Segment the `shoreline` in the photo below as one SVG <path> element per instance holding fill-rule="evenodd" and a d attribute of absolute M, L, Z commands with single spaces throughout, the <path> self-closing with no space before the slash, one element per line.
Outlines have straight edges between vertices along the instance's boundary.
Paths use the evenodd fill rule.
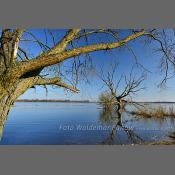
<path fill-rule="evenodd" d="M 83 100 L 57 100 L 47 99 L 49 100 L 45 99 L 21 99 L 14 101 L 17 102 L 70 102 L 85 103 L 100 103 L 97 101 Z M 170 102 L 164 101 L 160 102 L 160 101 L 158 102 L 136 102 L 134 103 L 139 103 L 144 104 L 142 103 L 147 104 L 153 104 L 151 103 L 155 104 L 159 104 L 162 103 L 167 104 L 165 103 L 169 104 L 167 103 L 173 103 L 171 104 L 175 103 L 175 102 Z"/>
<path fill-rule="evenodd" d="M 39 100 L 28 100 L 24 99 L 26 100 L 17 100 L 14 102 L 59 102 L 74 103 L 98 103 L 96 102 L 95 102 L 87 100 L 81 100 L 83 101 L 79 100 L 45 100 L 47 99 Z"/>

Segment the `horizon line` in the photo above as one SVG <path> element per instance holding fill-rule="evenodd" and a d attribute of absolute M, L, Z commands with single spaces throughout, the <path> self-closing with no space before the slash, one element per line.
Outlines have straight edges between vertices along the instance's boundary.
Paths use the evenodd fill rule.
<path fill-rule="evenodd" d="M 61 99 L 18 99 L 14 101 L 17 102 L 100 102 L 97 100 L 90 100 L 84 99 L 86 100 L 77 100 Z M 141 103 L 175 103 L 175 101 L 134 101 L 132 102 Z"/>

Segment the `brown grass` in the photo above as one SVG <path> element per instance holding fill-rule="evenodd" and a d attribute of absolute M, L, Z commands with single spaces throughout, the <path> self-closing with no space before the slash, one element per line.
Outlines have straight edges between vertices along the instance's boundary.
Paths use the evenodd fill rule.
<path fill-rule="evenodd" d="M 151 142 L 146 143 L 143 145 L 175 145 L 175 140 L 161 140 L 163 141 Z"/>
<path fill-rule="evenodd" d="M 131 111 L 131 114 L 134 115 L 135 115 L 148 118 L 153 118 L 151 117 L 160 118 L 171 117 L 175 117 L 175 112 L 173 108 L 174 107 L 170 107 L 168 108 L 161 106 L 159 106 L 155 108 L 150 109 L 152 108 L 145 108 L 147 107 L 140 109 L 135 110 L 137 111 Z"/>

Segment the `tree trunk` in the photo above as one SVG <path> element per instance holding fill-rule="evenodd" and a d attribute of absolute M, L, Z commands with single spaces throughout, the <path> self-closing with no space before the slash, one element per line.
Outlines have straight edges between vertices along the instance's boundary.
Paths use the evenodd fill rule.
<path fill-rule="evenodd" d="M 2 94 L 2 95 L 0 99 L 0 138 L 2 137 L 4 125 L 8 115 L 9 111 L 11 107 L 14 102 L 11 96 L 11 94 L 4 94 L 6 93 Z"/>
<path fill-rule="evenodd" d="M 31 87 L 32 87 L 35 82 L 33 76 L 32 78 L 17 80 L 12 83 L 6 83 L 6 85 L 5 87 L 1 86 L 0 91 L 0 137 L 2 137 L 4 125 L 7 118 L 9 112 L 14 103 L 17 98 Z"/>

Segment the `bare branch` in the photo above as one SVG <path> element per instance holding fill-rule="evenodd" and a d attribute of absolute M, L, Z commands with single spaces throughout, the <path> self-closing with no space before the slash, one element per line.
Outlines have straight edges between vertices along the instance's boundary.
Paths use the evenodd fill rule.
<path fill-rule="evenodd" d="M 168 35 L 167 35 L 165 30 L 163 28 L 162 31 L 156 32 L 158 33 L 146 32 L 145 35 L 146 35 L 151 38 L 151 39 L 159 44 L 159 48 L 155 50 L 159 52 L 164 56 L 162 56 L 161 67 L 161 71 L 164 72 L 164 76 L 162 80 L 159 85 L 161 87 L 163 87 L 166 83 L 166 81 L 171 77 L 168 77 L 169 67 L 170 69 L 169 62 L 174 68 L 175 66 L 175 60 L 174 47 L 175 45 L 174 40 L 173 42 L 171 37 L 171 41 L 168 37 Z M 154 30 L 153 30 L 154 32 L 156 31 Z"/>
<path fill-rule="evenodd" d="M 40 49 L 44 52 L 46 52 L 51 49 L 48 45 L 44 43 L 35 36 L 32 32 L 26 31 L 24 32 L 28 34 L 30 35 L 32 35 L 30 36 L 34 39 L 26 39 L 28 40 L 24 39 L 21 41 L 25 42 L 23 41 L 30 42 L 35 42 L 39 45 Z"/>
<path fill-rule="evenodd" d="M 112 36 L 113 38 L 118 39 L 118 35 L 116 35 L 113 31 L 108 29 L 109 30 L 101 29 L 95 29 L 97 30 L 93 30 L 82 33 L 78 35 L 75 39 L 79 39 L 83 37 L 87 37 L 89 35 L 93 34 L 104 33 Z"/>
<path fill-rule="evenodd" d="M 43 54 L 38 57 L 37 58 L 32 60 L 27 63 L 21 63 L 19 67 L 20 71 L 20 74 L 23 74 L 30 71 L 40 68 L 42 68 L 59 63 L 64 61 L 70 58 L 84 54 L 100 50 L 107 50 L 116 48 L 120 47 L 124 45 L 128 42 L 133 40 L 139 37 L 144 35 L 145 31 L 142 30 L 142 31 L 135 33 L 118 42 L 109 43 L 101 44 L 95 44 L 87 46 L 77 48 L 71 49 L 73 50 L 64 51 L 60 53 L 58 53 L 64 49 L 62 48 L 60 48 L 58 44 L 58 46 L 56 50 L 55 48 L 53 53 L 52 51 L 48 54 Z M 22 75 L 17 75 L 20 76 Z M 58 52 L 57 50 L 58 48 Z"/>
<path fill-rule="evenodd" d="M 34 85 L 54 85 L 65 88 L 74 92 L 78 93 L 80 91 L 78 89 L 65 83 L 61 81 L 61 79 L 57 77 L 53 78 L 46 78 L 38 77 L 37 80 Z"/>
<path fill-rule="evenodd" d="M 28 56 L 25 50 L 24 50 L 20 47 L 18 48 L 20 52 L 21 51 L 24 55 L 26 60 L 29 60 Z"/>
<path fill-rule="evenodd" d="M 131 94 L 134 94 L 139 91 L 143 89 L 144 89 L 144 87 L 140 87 L 141 83 L 144 81 L 145 77 L 146 76 L 142 75 L 138 78 L 135 78 L 133 75 L 133 67 L 130 73 L 129 77 L 128 79 L 125 75 L 125 85 L 126 85 L 123 91 L 118 97 L 120 99 L 125 98 L 123 97 L 131 96 Z"/>
<path fill-rule="evenodd" d="M 47 53 L 48 55 L 53 54 L 58 54 L 65 50 L 65 49 L 69 43 L 73 40 L 80 31 L 80 29 L 73 29 L 69 30 L 63 39 L 57 44 Z"/>

